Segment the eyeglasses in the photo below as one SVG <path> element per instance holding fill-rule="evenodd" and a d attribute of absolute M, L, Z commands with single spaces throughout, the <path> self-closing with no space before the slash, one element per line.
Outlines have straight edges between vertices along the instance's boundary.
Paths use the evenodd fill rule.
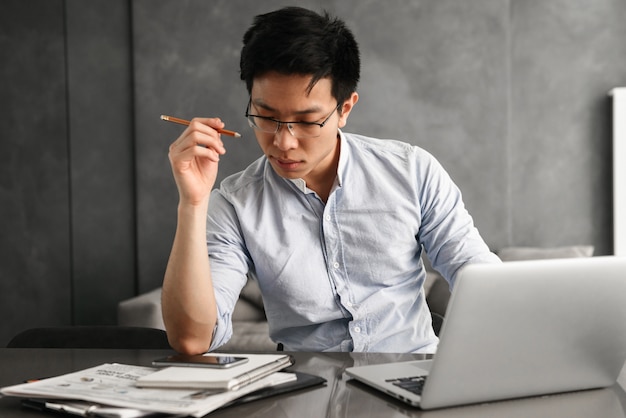
<path fill-rule="evenodd" d="M 321 130 L 326 124 L 334 113 L 336 111 L 340 108 L 340 104 L 330 112 L 323 122 L 287 121 L 280 121 L 270 117 L 251 114 L 249 112 L 251 104 L 251 100 L 249 100 L 245 115 L 248 120 L 249 125 L 254 129 L 267 133 L 277 133 L 282 125 L 286 125 L 291 135 L 299 139 L 303 139 L 319 137 L 321 134 Z"/>

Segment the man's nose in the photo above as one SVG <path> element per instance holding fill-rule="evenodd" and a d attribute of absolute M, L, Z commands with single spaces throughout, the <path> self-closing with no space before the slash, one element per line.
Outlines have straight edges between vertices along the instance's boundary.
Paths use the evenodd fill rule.
<path fill-rule="evenodd" d="M 287 150 L 297 148 L 298 144 L 298 139 L 292 135 L 286 124 L 282 124 L 278 130 L 274 135 L 274 145 L 281 150 Z"/>

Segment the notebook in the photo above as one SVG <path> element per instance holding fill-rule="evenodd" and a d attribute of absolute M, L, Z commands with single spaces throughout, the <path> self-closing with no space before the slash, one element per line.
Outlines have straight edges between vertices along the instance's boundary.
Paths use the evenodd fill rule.
<path fill-rule="evenodd" d="M 144 388 L 189 388 L 223 390 L 237 390 L 247 385 L 288 367 L 293 364 L 293 358 L 285 354 L 230 354 L 222 353 L 223 355 L 248 357 L 248 362 L 229 368 L 220 369 L 197 367 L 166 367 L 154 373 L 143 376 L 136 380 L 136 386 Z"/>
<path fill-rule="evenodd" d="M 605 387 L 614 384 L 626 360 L 626 302 L 626 258 L 605 256 L 586 258 L 524 261 L 467 266 L 459 272 L 446 315 L 437 352 L 432 360 L 425 360 L 353 367 L 346 369 L 347 375 L 414 406 L 429 409 Z M 421 395 L 413 393 L 421 387 Z"/>

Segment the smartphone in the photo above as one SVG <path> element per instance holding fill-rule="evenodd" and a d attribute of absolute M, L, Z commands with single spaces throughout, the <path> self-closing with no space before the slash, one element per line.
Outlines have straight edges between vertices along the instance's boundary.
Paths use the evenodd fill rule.
<path fill-rule="evenodd" d="M 228 368 L 243 364 L 248 361 L 248 357 L 240 357 L 228 355 L 214 354 L 204 353 L 206 354 L 194 355 L 186 355 L 178 354 L 154 360 L 151 365 L 162 367 L 167 366 L 199 367 L 214 368 Z"/>

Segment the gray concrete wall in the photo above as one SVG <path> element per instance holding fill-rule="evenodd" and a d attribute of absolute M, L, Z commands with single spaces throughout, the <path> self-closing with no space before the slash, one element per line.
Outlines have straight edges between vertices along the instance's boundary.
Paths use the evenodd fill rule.
<path fill-rule="evenodd" d="M 197 115 L 217 115 L 245 136 L 240 140 L 226 139 L 229 153 L 222 160 L 221 177 L 240 170 L 261 153 L 243 116 L 248 96 L 237 72 L 241 37 L 255 15 L 286 5 L 284 1 L 202 0 L 8 0 L 0 18 L 0 102 L 6 119 L 0 125 L 0 204 L 0 316 L 18 318 L 0 327 L 0 342 L 24 327 L 48 325 L 114 323 L 116 301 L 160 285 L 175 227 L 177 196 L 167 159 L 167 147 L 182 128 L 158 120 L 161 113 L 190 118 Z M 464 193 L 465 201 L 484 237 L 493 250 L 507 246 L 595 245 L 597 254 L 611 253 L 611 150 L 609 89 L 626 84 L 626 3 L 622 0 L 459 0 L 321 1 L 298 1 L 298 5 L 328 10 L 346 19 L 360 43 L 363 64 L 360 100 L 345 130 L 378 137 L 404 140 L 429 150 L 442 162 Z"/>

